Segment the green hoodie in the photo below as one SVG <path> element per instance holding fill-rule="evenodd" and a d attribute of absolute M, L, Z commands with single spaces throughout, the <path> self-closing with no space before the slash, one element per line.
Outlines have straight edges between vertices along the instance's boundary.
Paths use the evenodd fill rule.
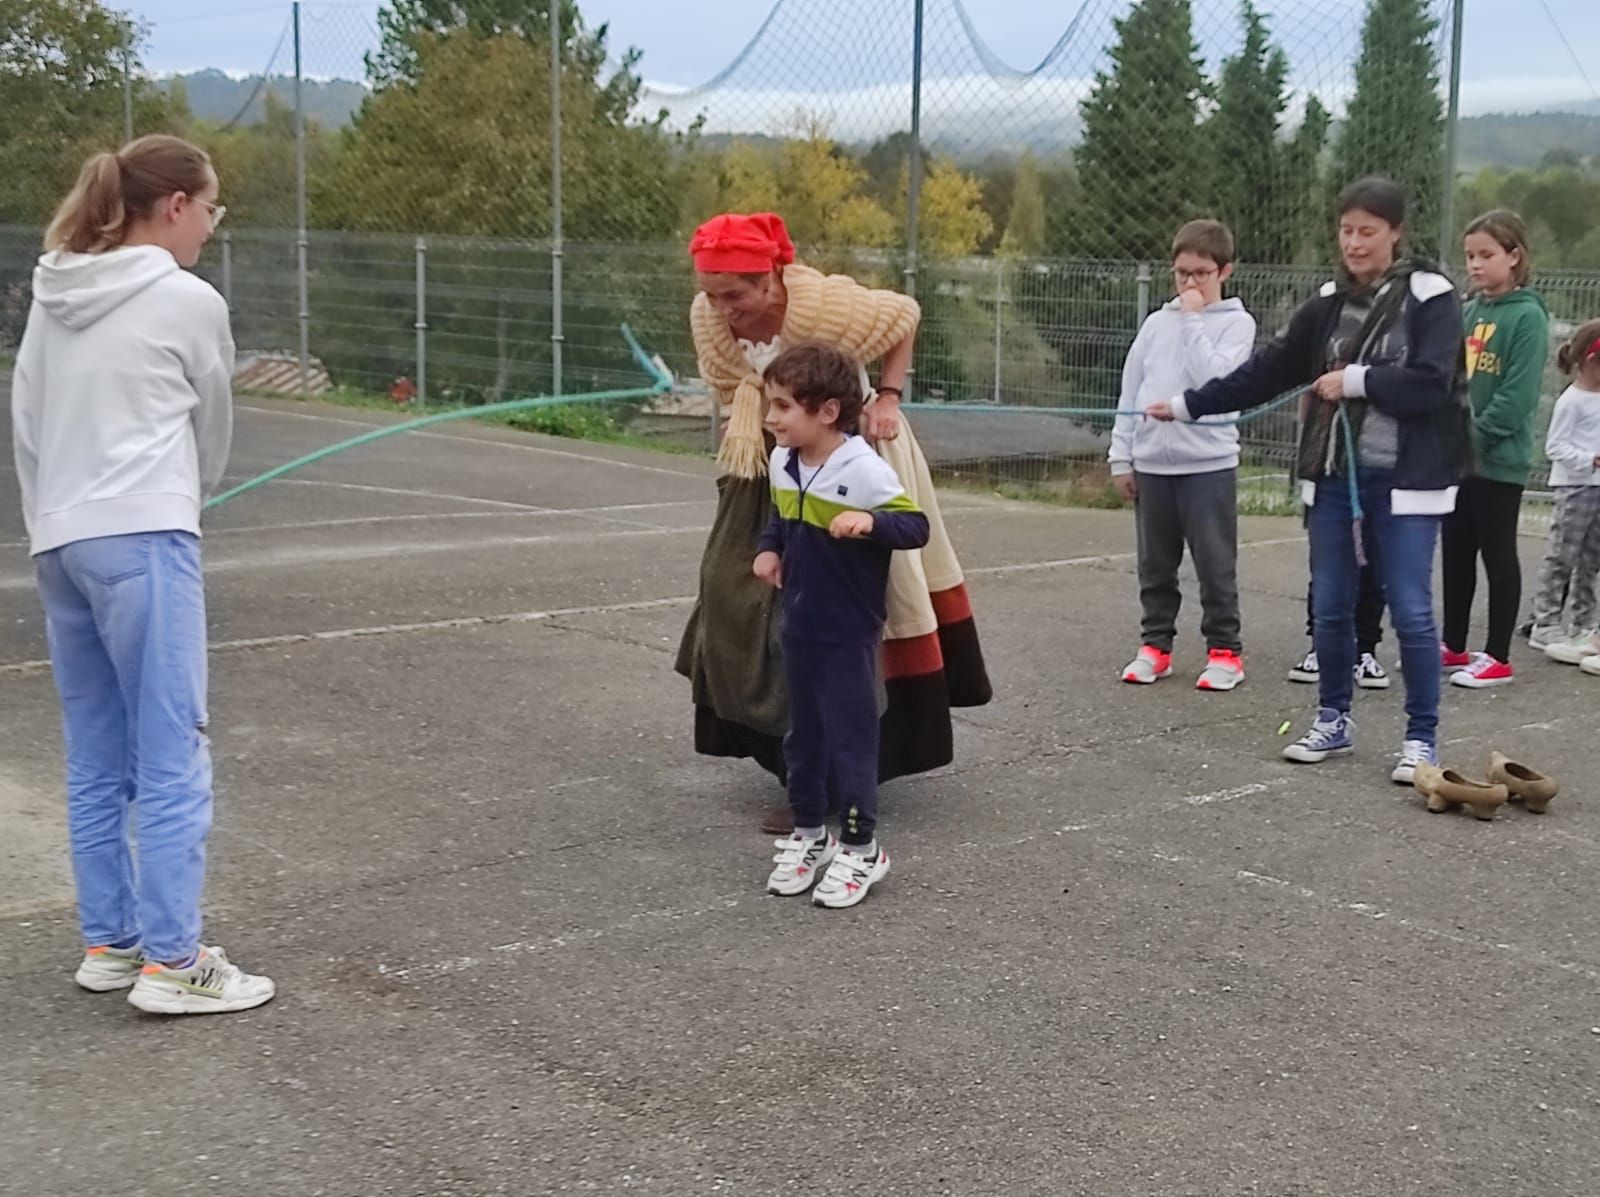
<path fill-rule="evenodd" d="M 1473 443 L 1477 477 L 1525 486 L 1534 459 L 1534 427 L 1543 373 L 1548 354 L 1548 311 L 1537 292 L 1523 287 L 1497 297 L 1475 296 L 1464 309 L 1470 399 L 1473 412 Z"/>

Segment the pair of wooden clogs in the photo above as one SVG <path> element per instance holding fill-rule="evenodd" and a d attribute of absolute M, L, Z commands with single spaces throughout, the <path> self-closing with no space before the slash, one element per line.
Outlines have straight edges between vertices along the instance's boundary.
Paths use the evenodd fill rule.
<path fill-rule="evenodd" d="M 1465 807 L 1479 820 L 1492 820 L 1500 806 L 1509 801 L 1522 801 L 1530 813 L 1544 814 L 1559 790 L 1559 784 L 1552 778 L 1522 764 L 1512 761 L 1500 752 L 1493 752 L 1489 760 L 1487 782 L 1466 777 L 1453 770 L 1425 764 L 1416 766 L 1413 785 L 1426 798 L 1428 811 L 1438 813 Z"/>

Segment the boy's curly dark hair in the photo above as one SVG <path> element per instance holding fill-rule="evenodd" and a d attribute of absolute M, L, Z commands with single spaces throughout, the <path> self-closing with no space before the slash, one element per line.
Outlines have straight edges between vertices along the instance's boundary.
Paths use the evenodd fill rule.
<path fill-rule="evenodd" d="M 781 352 L 764 370 L 763 381 L 784 386 L 807 411 L 815 412 L 830 399 L 838 401 L 840 411 L 836 426 L 840 431 L 852 433 L 857 431 L 865 400 L 861 380 L 861 365 L 848 355 L 828 345 L 809 343 L 796 345 Z"/>

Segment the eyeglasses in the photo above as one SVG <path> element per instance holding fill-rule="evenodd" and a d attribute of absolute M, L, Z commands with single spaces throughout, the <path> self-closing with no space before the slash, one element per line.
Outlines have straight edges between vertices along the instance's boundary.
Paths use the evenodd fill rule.
<path fill-rule="evenodd" d="M 195 201 L 207 209 L 209 215 L 210 229 L 214 233 L 226 216 L 227 210 L 226 206 L 198 199 Z"/>
<path fill-rule="evenodd" d="M 1180 283 L 1192 281 L 1200 284 L 1219 273 L 1215 267 L 1198 270 L 1186 270 L 1174 267 L 1172 271 L 1173 277 Z"/>

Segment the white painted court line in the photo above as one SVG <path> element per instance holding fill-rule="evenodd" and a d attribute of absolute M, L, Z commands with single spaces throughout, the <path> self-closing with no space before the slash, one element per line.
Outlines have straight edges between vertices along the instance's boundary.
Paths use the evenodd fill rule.
<path fill-rule="evenodd" d="M 379 635 L 486 626 L 495 624 L 535 622 L 552 618 L 691 605 L 696 599 L 696 595 L 681 595 L 629 603 L 449 618 L 438 620 L 328 630 L 212 643 L 209 650 L 214 653 L 298 643 L 338 640 Z M 1002 573 L 1026 569 L 1062 568 L 1133 558 L 1130 554 L 1088 557 L 968 570 L 967 574 Z M 0 664 L 0 676 L 26 675 L 49 670 L 47 659 Z M 596 539 L 695 532 L 704 534 L 703 527 L 592 535 L 570 538 L 588 541 Z M 0 581 L 0 590 L 34 585 L 31 578 Z M 1279 543 L 1274 540 L 1241 544 L 1241 549 Z M 348 559 L 349 554 L 336 552 L 331 559 Z M 515 538 L 519 542 L 557 538 Z M 473 546 L 490 542 L 474 541 Z"/>
<path fill-rule="evenodd" d="M 1581 962 L 1564 960 L 1540 949 L 1445 929 L 1391 911 L 1370 903 L 1328 896 L 1286 880 L 1249 870 L 1237 870 L 1234 877 L 1240 882 L 1291 895 L 1329 909 L 1355 914 L 1374 921 L 1385 921 L 1426 937 L 1484 951 L 1504 953 L 1544 968 L 1575 974 L 1593 981 L 1600 981 L 1600 969 Z"/>
<path fill-rule="evenodd" d="M 1136 559 L 1137 552 L 1120 552 L 1106 554 L 965 569 L 967 575 L 1001 575 L 1039 571 L 1067 567 L 1117 563 Z M 1306 538 L 1302 535 L 1239 543 L 1239 550 L 1304 543 Z"/>
<path fill-rule="evenodd" d="M 204 563 L 206 575 L 285 567 L 399 558 L 450 552 L 469 552 L 489 548 L 520 547 L 539 544 L 592 544 L 603 541 L 706 534 L 703 527 L 674 528 L 653 526 L 618 530 L 497 536 L 462 541 L 408 542 L 361 546 L 335 545 L 296 549 L 287 548 L 240 558 L 210 558 Z M 0 580 L 0 592 L 33 589 L 36 583 L 30 575 Z"/>
<path fill-rule="evenodd" d="M 550 509 L 540 505 L 410 488 L 392 487 L 330 480 L 297 478 L 280 478 L 266 485 L 275 486 L 323 487 L 397 496 L 435 499 L 496 507 L 516 511 L 543 512 Z M 242 476 L 234 480 L 235 484 L 246 479 Z"/>
<path fill-rule="evenodd" d="M 444 520 L 495 519 L 569 516 L 580 517 L 714 505 L 716 499 L 709 497 L 704 499 L 649 503 L 619 504 L 573 508 L 531 508 L 520 511 L 482 511 L 402 514 L 353 517 L 274 524 L 259 524 L 207 530 L 206 535 L 209 540 L 238 534 L 280 531 L 296 531 L 390 523 L 408 523 Z M 25 546 L 19 543 L 15 545 L 0 544 L 0 548 Z"/>
<path fill-rule="evenodd" d="M 463 444 L 493 446 L 510 450 L 578 460 L 589 463 L 619 467 L 632 471 L 653 473 L 703 481 L 712 481 L 709 475 L 696 471 L 678 470 L 529 444 L 523 444 L 494 439 L 421 431 L 407 434 L 412 437 L 446 441 L 459 446 Z M 368 422 L 338 417 L 237 404 L 239 410 L 370 430 L 390 426 L 385 422 Z"/>
<path fill-rule="evenodd" d="M 737 907 L 749 897 L 748 890 L 712 898 L 701 906 L 692 908 L 653 908 L 638 911 L 624 919 L 602 927 L 571 928 L 563 934 L 509 942 L 491 946 L 486 951 L 502 956 L 546 953 L 580 943 L 586 943 L 665 922 L 682 922 L 722 913 Z M 419 982 L 468 971 L 483 963 L 480 957 L 458 956 L 394 969 L 379 963 L 378 972 L 382 975 L 412 982 Z"/>

